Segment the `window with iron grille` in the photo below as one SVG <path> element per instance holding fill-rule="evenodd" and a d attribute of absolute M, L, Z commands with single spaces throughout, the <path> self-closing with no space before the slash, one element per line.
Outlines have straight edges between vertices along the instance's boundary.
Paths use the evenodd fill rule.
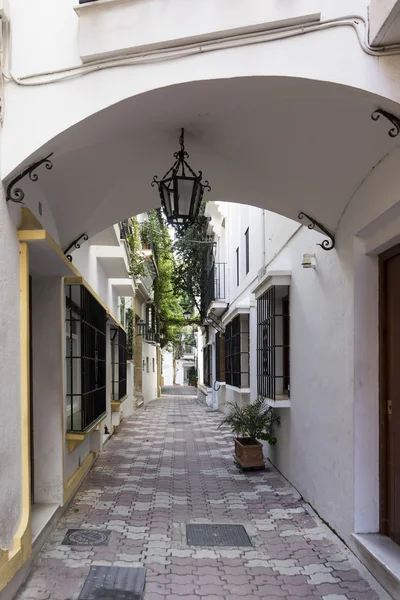
<path fill-rule="evenodd" d="M 212 367 L 212 348 L 211 344 L 204 346 L 203 352 L 204 350 L 203 367 L 204 383 L 207 387 L 211 387 Z"/>
<path fill-rule="evenodd" d="M 148 304 L 146 307 L 146 331 L 145 336 L 147 341 L 155 342 L 159 341 L 158 336 L 159 325 L 158 320 L 157 313 L 154 305 Z"/>
<path fill-rule="evenodd" d="M 245 249 L 246 269 L 246 274 L 249 273 L 249 257 L 250 259 L 249 252 L 249 229 L 248 227 L 245 233 Z"/>
<path fill-rule="evenodd" d="M 216 347 L 216 381 L 221 382 L 225 382 L 225 335 L 218 332 L 216 334 L 215 349 Z"/>
<path fill-rule="evenodd" d="M 225 362 L 226 368 L 225 379 L 227 384 L 241 388 L 248 388 L 250 384 L 249 377 L 249 315 L 238 315 L 226 326 L 225 335 Z"/>
<path fill-rule="evenodd" d="M 237 286 L 239 286 L 240 280 L 240 263 L 239 250 L 239 246 L 236 250 L 236 282 Z"/>
<path fill-rule="evenodd" d="M 270 287 L 257 301 L 257 379 L 258 395 L 275 400 L 282 400 L 290 398 L 290 319 L 289 286 L 283 286 Z"/>
<path fill-rule="evenodd" d="M 106 311 L 82 284 L 69 284 L 65 286 L 66 300 L 66 397 L 67 431 L 85 431 L 106 412 Z"/>
<path fill-rule="evenodd" d="M 126 396 L 127 392 L 127 336 L 124 330 L 120 327 L 110 327 L 111 353 L 112 383 L 112 401 L 119 401 Z"/>

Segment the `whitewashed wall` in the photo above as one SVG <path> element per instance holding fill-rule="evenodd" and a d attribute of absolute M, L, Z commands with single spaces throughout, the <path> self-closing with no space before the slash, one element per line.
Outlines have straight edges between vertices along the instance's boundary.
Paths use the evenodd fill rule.
<path fill-rule="evenodd" d="M 162 372 L 162 376 L 164 379 L 164 385 L 169 386 L 173 385 L 173 356 L 172 352 L 164 350 L 162 353 L 162 363 L 163 367 Z"/>
<path fill-rule="evenodd" d="M 0 380 L 0 408 L 3 426 L 0 441 L 0 548 L 11 548 L 13 541 L 13 536 L 18 527 L 21 507 L 21 423 L 20 412 L 21 400 L 20 371 L 20 330 L 19 307 L 20 302 L 19 283 L 19 245 L 14 225 L 10 217 L 5 200 L 3 190 L 0 194 Z"/>
<path fill-rule="evenodd" d="M 143 377 L 143 383 L 142 388 L 144 401 L 145 403 L 156 398 L 157 398 L 157 348 L 154 344 L 143 341 L 142 363 Z M 146 359 L 148 359 L 149 368 L 149 372 L 147 372 L 147 363 Z M 154 371 L 153 368 L 153 363 L 154 365 Z"/>
<path fill-rule="evenodd" d="M 119 320 L 119 309 L 118 311 L 119 297 L 114 288 L 110 284 L 109 279 L 106 274 L 97 257 L 97 246 L 86 243 L 82 243 L 80 249 L 76 250 L 72 253 L 73 263 L 82 275 L 102 300 L 110 309 L 114 316 Z"/>

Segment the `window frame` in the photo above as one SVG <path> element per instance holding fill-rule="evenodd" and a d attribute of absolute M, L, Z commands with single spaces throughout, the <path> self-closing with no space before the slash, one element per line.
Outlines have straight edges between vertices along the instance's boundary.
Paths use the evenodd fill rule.
<path fill-rule="evenodd" d="M 111 400 L 114 402 L 120 402 L 127 394 L 127 333 L 119 326 L 111 326 L 110 329 L 111 355 Z"/>
<path fill-rule="evenodd" d="M 64 287 L 65 299 L 65 315 L 66 329 L 65 333 L 66 347 L 65 357 L 66 385 L 65 395 L 66 407 L 66 424 L 67 432 L 85 432 L 106 414 L 107 362 L 107 354 L 106 345 L 107 315 L 105 309 L 87 289 L 84 285 L 76 283 L 66 283 Z M 68 334 L 68 330 L 72 332 L 72 323 L 76 323 L 76 330 L 75 339 L 79 338 L 78 355 L 74 354 L 73 342 L 74 338 Z M 80 398 L 79 404 L 80 410 L 74 410 L 74 398 Z M 76 381 L 77 375 L 80 387 L 75 388 Z"/>
<path fill-rule="evenodd" d="M 249 317 L 249 313 L 240 313 L 227 324 L 225 331 L 225 378 L 226 384 L 241 389 L 248 389 L 250 386 L 250 340 Z"/>
<path fill-rule="evenodd" d="M 274 401 L 290 400 L 290 285 L 271 285 L 262 295 L 257 298 L 257 391 L 258 395 Z"/>
<path fill-rule="evenodd" d="M 216 382 L 225 382 L 226 377 L 225 372 L 225 334 L 223 333 L 217 332 L 215 337 L 216 359 Z"/>
<path fill-rule="evenodd" d="M 204 385 L 209 388 L 211 387 L 212 373 L 212 344 L 206 344 L 203 349 L 203 375 Z"/>
<path fill-rule="evenodd" d="M 239 286 L 240 282 L 240 256 L 239 247 L 237 247 L 236 252 L 236 285 Z"/>
<path fill-rule="evenodd" d="M 246 276 L 249 272 L 250 268 L 249 267 L 250 260 L 249 250 L 250 252 L 249 243 L 249 227 L 247 227 L 247 228 L 244 235 L 245 235 L 245 262 Z"/>

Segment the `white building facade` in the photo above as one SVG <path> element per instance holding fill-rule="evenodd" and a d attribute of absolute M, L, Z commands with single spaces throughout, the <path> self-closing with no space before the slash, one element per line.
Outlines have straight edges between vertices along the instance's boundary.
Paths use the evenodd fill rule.
<path fill-rule="evenodd" d="M 0 442 L 0 598 L 10 598 L 29 567 L 32 545 L 30 424 L 40 427 L 39 405 L 57 389 L 58 412 L 49 407 L 45 448 L 35 447 L 44 455 L 51 449 L 55 467 L 46 503 L 62 505 L 66 482 L 59 477 L 62 468 L 72 494 L 87 466 L 85 457 L 102 443 L 100 433 L 82 441 L 67 460 L 68 449 L 80 440 L 67 438 L 62 382 L 66 366 L 60 359 L 65 296 L 61 283 L 86 289 L 106 314 L 105 347 L 111 358 L 111 328 L 118 329 L 120 297 L 129 298 L 120 245 L 103 241 L 94 238 L 120 221 L 158 206 L 158 196 L 150 185 L 155 173 L 164 173 L 176 148 L 180 129 L 184 126 L 191 164 L 202 170 L 212 184 L 209 200 L 231 202 L 223 233 L 223 206 L 213 207 L 214 231 L 220 239 L 217 263 L 231 265 L 224 274 L 227 292 L 213 306 L 230 340 L 228 382 L 218 390 L 216 352 L 198 352 L 199 372 L 206 365 L 211 404 L 220 406 L 231 397 L 249 403 L 257 392 L 257 303 L 273 287 L 277 292 L 278 310 L 289 311 L 272 347 L 283 346 L 276 365 L 282 380 L 272 382 L 275 405 L 283 418 L 278 443 L 271 458 L 311 504 L 364 560 L 375 561 L 370 534 L 381 534 L 387 545 L 397 544 L 400 509 L 396 488 L 400 466 L 393 451 L 400 411 L 395 374 L 397 314 L 396 290 L 400 285 L 397 261 L 400 236 L 399 170 L 400 60 L 399 2 L 348 0 L 297 0 L 289 3 L 229 0 L 193 0 L 189 14 L 183 0 L 99 0 L 75 5 L 71 0 L 13 0 L 1 3 L 3 82 L 1 89 L 1 176 L 4 184 L 0 201 L 0 350 L 1 414 L 7 426 Z M 148 338 L 134 367 L 134 383 L 150 381 L 158 358 L 156 342 Z M 334 235 L 335 247 L 328 252 L 315 245 L 325 239 L 301 226 L 299 212 L 304 212 Z M 146 312 L 152 298 L 145 283 L 136 295 L 138 323 L 148 333 Z M 85 235 L 89 240 L 73 253 L 73 262 L 66 261 L 64 251 Z M 303 255 L 316 253 L 315 270 L 302 268 Z M 41 361 L 30 365 L 31 341 Z M 246 263 L 246 229 L 249 233 L 249 270 Z M 55 431 L 62 432 L 62 440 L 54 450 Z M 30 305 L 35 322 L 30 336 Z M 216 329 L 205 343 L 213 345 Z M 229 221 L 241 219 L 230 231 Z M 243 210 L 234 203 L 256 207 Z"/>

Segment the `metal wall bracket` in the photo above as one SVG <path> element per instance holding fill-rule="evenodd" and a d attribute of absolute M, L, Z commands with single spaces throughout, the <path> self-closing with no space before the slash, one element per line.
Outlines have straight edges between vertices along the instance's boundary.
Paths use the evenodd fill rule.
<path fill-rule="evenodd" d="M 327 251 L 332 250 L 335 246 L 335 238 L 333 234 L 317 221 L 305 213 L 300 211 L 298 217 L 301 221 L 304 217 L 310 221 L 308 225 L 308 229 L 312 230 L 316 228 L 322 233 L 326 235 L 329 239 L 317 244 L 323 249 Z"/>
<path fill-rule="evenodd" d="M 378 108 L 372 113 L 371 118 L 372 120 L 376 121 L 382 116 L 386 118 L 393 126 L 389 131 L 388 135 L 393 138 L 398 136 L 400 132 L 400 118 L 388 112 L 383 109 Z"/>
<path fill-rule="evenodd" d="M 29 176 L 29 179 L 34 182 L 38 180 L 38 176 L 35 172 L 38 167 L 44 164 L 46 169 L 50 171 L 53 167 L 53 163 L 49 159 L 53 153 L 52 153 L 47 156 L 34 163 L 28 167 L 8 184 L 6 191 L 6 202 L 11 201 L 17 203 L 22 203 L 25 196 L 24 191 L 19 187 L 13 188 L 20 181 L 27 176 Z"/>
<path fill-rule="evenodd" d="M 69 253 L 69 252 L 72 248 L 79 249 L 81 245 L 80 242 L 81 240 L 86 241 L 88 240 L 88 235 L 85 233 L 83 233 L 74 240 L 68 247 L 64 252 L 64 254 L 69 261 L 72 262 L 72 257 Z"/>

